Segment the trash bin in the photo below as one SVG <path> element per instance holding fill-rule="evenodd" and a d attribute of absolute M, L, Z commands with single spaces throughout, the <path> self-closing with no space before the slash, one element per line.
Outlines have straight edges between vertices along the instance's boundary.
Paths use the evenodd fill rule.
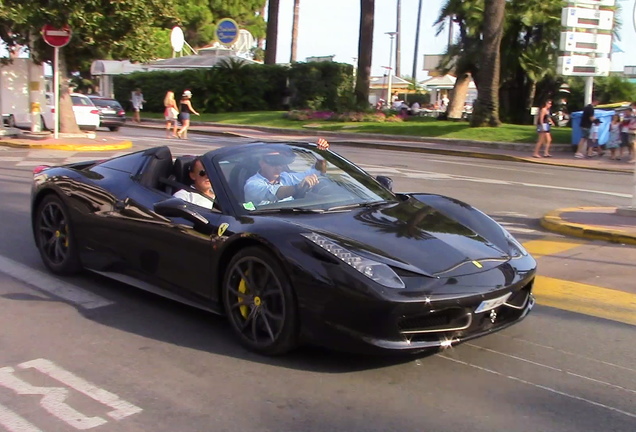
<path fill-rule="evenodd" d="M 608 144 L 610 132 L 609 131 L 612 118 L 615 113 L 615 110 L 600 110 L 598 109 L 594 111 L 594 116 L 602 122 L 599 126 L 599 144 L 601 145 Z M 580 121 L 582 116 L 582 111 L 580 111 L 571 113 L 572 136 L 571 141 L 572 147 L 576 147 L 580 141 L 581 135 Z"/>

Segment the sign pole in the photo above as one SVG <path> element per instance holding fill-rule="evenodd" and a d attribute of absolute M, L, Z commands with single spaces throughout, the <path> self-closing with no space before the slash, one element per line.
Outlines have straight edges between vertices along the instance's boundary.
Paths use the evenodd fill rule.
<path fill-rule="evenodd" d="M 59 48 L 54 46 L 54 138 L 58 140 L 59 134 Z"/>

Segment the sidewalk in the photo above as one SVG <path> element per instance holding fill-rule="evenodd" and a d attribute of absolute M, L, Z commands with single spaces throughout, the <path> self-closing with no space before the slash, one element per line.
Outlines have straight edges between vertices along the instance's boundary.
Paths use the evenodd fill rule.
<path fill-rule="evenodd" d="M 324 137 L 334 144 L 351 146 L 488 159 L 513 161 L 522 163 L 545 164 L 572 168 L 624 173 L 634 173 L 634 164 L 626 161 L 611 161 L 608 157 L 587 159 L 575 159 L 570 144 L 553 145 L 551 158 L 532 158 L 534 144 L 463 141 L 445 139 L 375 134 L 351 134 L 310 129 L 300 131 L 276 128 L 191 122 L 190 132 L 218 136 L 232 136 L 267 141 L 315 141 L 315 137 Z M 556 210 L 545 215 L 541 220 L 541 225 L 547 229 L 564 235 L 603 240 L 616 243 L 636 245 L 636 212 L 614 207 L 582 207 Z M 4 146 L 81 151 L 105 151 L 132 148 L 132 142 L 99 136 L 95 139 L 75 137 L 65 137 L 58 139 L 34 140 L 0 137 L 0 146 Z M 126 123 L 126 127 L 164 129 L 164 120 L 145 120 L 140 124 Z"/>

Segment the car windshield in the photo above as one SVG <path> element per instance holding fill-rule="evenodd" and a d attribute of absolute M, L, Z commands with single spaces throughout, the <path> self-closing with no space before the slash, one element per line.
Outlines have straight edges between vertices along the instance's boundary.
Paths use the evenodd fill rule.
<path fill-rule="evenodd" d="M 95 105 L 99 107 L 103 107 L 117 109 L 121 107 L 119 103 L 115 100 L 101 99 L 92 99 L 92 101 Z"/>
<path fill-rule="evenodd" d="M 74 106 L 94 106 L 90 99 L 86 97 L 72 95 L 71 98 Z"/>
<path fill-rule="evenodd" d="M 245 212 L 259 212 L 288 210 L 299 211 L 340 211 L 353 207 L 377 204 L 396 200 L 395 195 L 358 167 L 333 152 L 319 150 L 315 145 L 262 144 L 249 146 L 215 157 L 212 162 L 216 166 L 225 182 L 232 198 Z M 314 181 L 311 187 L 301 187 L 302 180 L 306 177 L 314 175 Z M 278 189 L 287 186 L 282 192 Z"/>

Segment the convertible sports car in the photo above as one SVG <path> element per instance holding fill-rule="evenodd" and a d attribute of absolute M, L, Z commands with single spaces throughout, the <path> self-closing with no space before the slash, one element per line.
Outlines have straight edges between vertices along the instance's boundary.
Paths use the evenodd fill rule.
<path fill-rule="evenodd" d="M 87 269 L 219 314 L 226 315 L 239 341 L 253 351 L 271 355 L 285 353 L 306 342 L 361 352 L 414 352 L 443 348 L 503 329 L 523 319 L 534 305 L 532 290 L 537 264 L 518 241 L 487 215 L 467 204 L 443 195 L 419 193 L 393 193 L 389 177 L 373 177 L 337 154 L 308 143 L 255 143 L 216 149 L 199 157 L 206 169 L 192 175 L 208 175 L 217 195 L 211 210 L 171 196 L 177 189 L 191 189 L 190 169 L 195 156 L 173 157 L 168 147 L 158 147 L 106 160 L 35 169 L 32 193 L 32 223 L 35 241 L 45 265 L 54 273 L 67 274 Z M 244 185 L 264 173 L 265 164 L 275 165 L 278 171 L 288 171 L 288 178 L 317 173 L 318 181 L 312 188 L 296 185 L 292 196 L 277 198 L 254 197 L 254 191 Z"/>

